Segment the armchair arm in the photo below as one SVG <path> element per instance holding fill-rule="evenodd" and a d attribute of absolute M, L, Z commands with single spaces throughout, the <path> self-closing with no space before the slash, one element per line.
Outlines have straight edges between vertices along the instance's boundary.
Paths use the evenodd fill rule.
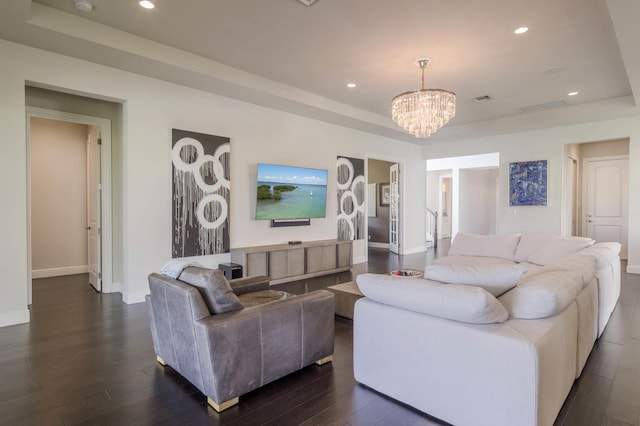
<path fill-rule="evenodd" d="M 217 402 L 226 401 L 248 392 L 328 356 L 333 354 L 334 321 L 334 295 L 326 290 L 319 290 L 314 292 L 266 304 L 201 319 L 195 322 L 197 344 L 203 375 L 205 394 Z"/>
<path fill-rule="evenodd" d="M 249 277 L 233 279 L 229 281 L 233 291 L 236 295 L 240 295 L 245 293 L 264 290 L 268 290 L 270 287 L 269 280 L 269 276 L 252 276 L 254 277 Z"/>

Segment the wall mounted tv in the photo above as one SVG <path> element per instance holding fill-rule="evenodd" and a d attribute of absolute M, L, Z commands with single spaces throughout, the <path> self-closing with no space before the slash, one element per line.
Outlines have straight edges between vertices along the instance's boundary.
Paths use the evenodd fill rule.
<path fill-rule="evenodd" d="M 287 220 L 317 218 L 326 218 L 327 170 L 278 165 L 258 163 L 257 170 L 256 220 Z"/>

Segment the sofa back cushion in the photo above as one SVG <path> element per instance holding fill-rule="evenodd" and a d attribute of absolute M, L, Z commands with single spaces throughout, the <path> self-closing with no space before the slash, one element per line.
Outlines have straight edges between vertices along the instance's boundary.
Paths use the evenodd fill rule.
<path fill-rule="evenodd" d="M 212 314 L 220 314 L 244 308 L 238 298 L 233 291 L 229 283 L 220 269 L 211 269 L 199 267 L 186 267 L 179 276 L 179 280 L 191 285 L 199 290 L 207 306 Z"/>
<path fill-rule="evenodd" d="M 564 257 L 572 254 L 593 244 L 593 240 L 589 238 L 539 234 L 523 234 L 520 238 L 515 254 L 514 259 L 518 262 L 527 262 L 542 265 L 553 263 Z"/>
<path fill-rule="evenodd" d="M 507 310 L 511 318 L 528 319 L 534 319 L 550 317 L 558 314 L 574 301 L 584 286 L 583 277 L 580 272 L 561 265 L 550 265 L 525 276 L 516 287 L 499 297 L 499 300 Z"/>
<path fill-rule="evenodd" d="M 451 284 L 444 284 L 418 278 L 402 277 L 377 274 L 363 274 L 358 276 L 356 280 L 360 290 L 366 297 L 379 303 L 385 304 L 411 311 L 462 322 L 483 324 L 505 322 L 509 314 L 496 298 L 480 287 Z"/>
<path fill-rule="evenodd" d="M 500 235 L 481 235 L 458 232 L 454 238 L 450 246 L 449 255 L 479 256 L 486 257 L 495 257 L 513 260 L 518 243 L 520 238 L 520 234 Z"/>
<path fill-rule="evenodd" d="M 517 265 L 475 265 L 433 264 L 425 268 L 424 274 L 424 278 L 440 282 L 452 284 L 474 285 L 483 288 L 494 296 L 497 297 L 514 287 L 527 271 Z"/>

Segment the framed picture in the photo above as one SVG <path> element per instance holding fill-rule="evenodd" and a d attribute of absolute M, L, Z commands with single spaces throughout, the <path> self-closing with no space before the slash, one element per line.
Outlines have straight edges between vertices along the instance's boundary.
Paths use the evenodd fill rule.
<path fill-rule="evenodd" d="M 547 160 L 537 160 L 539 161 L 515 162 L 509 164 L 509 206 L 547 206 Z"/>
<path fill-rule="evenodd" d="M 380 183 L 379 186 L 379 194 L 380 206 L 389 206 L 390 202 L 390 183 Z"/>

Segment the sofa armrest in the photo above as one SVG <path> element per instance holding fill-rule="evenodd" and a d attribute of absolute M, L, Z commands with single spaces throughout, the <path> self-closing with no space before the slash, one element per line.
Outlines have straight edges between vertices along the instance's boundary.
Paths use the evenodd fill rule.
<path fill-rule="evenodd" d="M 230 280 L 229 282 L 235 294 L 239 295 L 250 292 L 266 290 L 270 288 L 269 280 L 269 276 L 253 276 L 251 277 L 239 278 Z"/>
<path fill-rule="evenodd" d="M 195 322 L 196 336 L 206 395 L 218 402 L 225 401 L 248 392 L 321 359 L 333 354 L 334 321 L 334 295 L 326 290 L 321 290 L 263 305 L 200 319 Z"/>

